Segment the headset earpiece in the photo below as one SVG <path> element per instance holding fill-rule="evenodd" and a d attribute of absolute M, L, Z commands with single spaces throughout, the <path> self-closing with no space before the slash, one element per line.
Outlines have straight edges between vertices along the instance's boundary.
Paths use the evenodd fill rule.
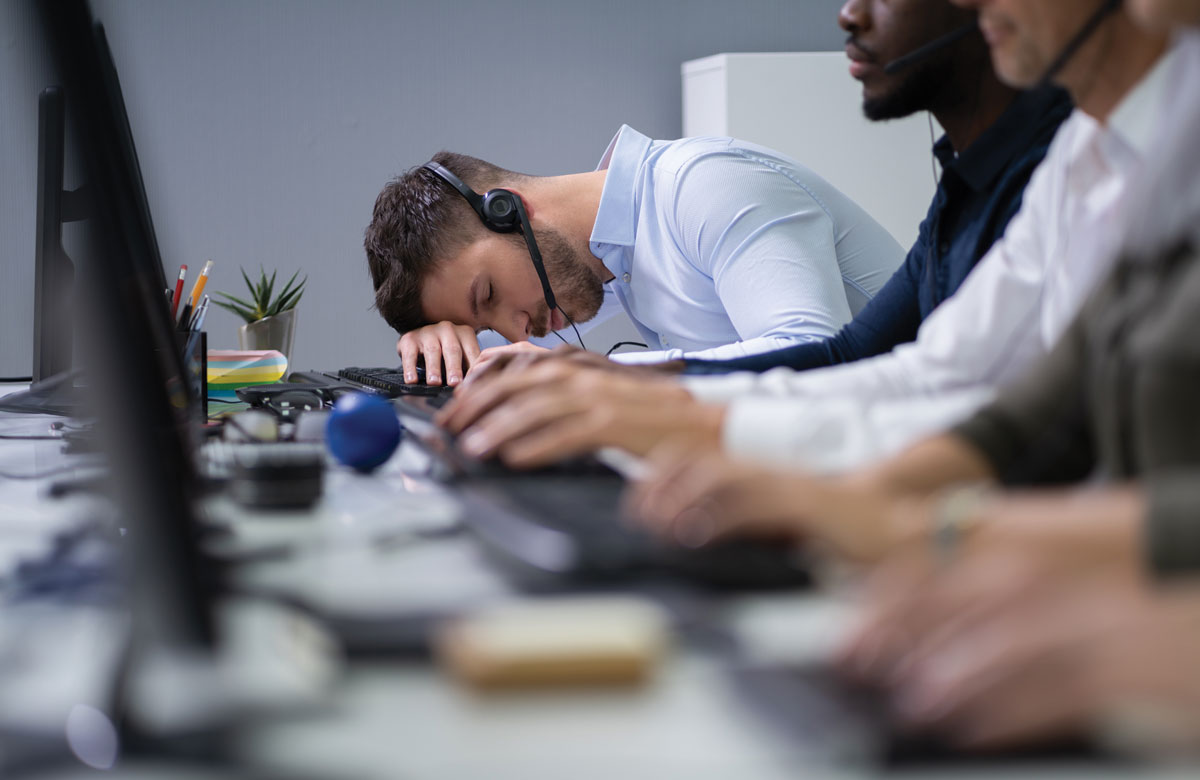
<path fill-rule="evenodd" d="M 480 216 L 487 227 L 493 231 L 503 233 L 512 232 L 520 227 L 520 223 L 516 201 L 518 196 L 513 192 L 502 189 L 494 189 L 489 191 L 483 196 Z"/>

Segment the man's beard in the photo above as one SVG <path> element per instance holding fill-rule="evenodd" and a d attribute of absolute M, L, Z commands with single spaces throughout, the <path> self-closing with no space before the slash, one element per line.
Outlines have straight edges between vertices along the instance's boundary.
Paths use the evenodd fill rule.
<path fill-rule="evenodd" d="M 558 307 L 567 317 L 570 322 L 586 322 L 595 316 L 603 302 L 603 282 L 562 234 L 550 227 L 536 231 L 535 236 Z M 542 337 L 548 334 L 547 326 L 550 321 L 550 309 L 543 300 L 538 307 L 532 330 L 533 336 Z"/>
<path fill-rule="evenodd" d="M 936 108 L 945 98 L 944 94 L 952 75 L 947 72 L 948 62 L 944 57 L 934 61 L 914 65 L 896 86 L 882 96 L 864 99 L 862 108 L 867 120 L 878 121 L 903 118 L 920 111 Z"/>

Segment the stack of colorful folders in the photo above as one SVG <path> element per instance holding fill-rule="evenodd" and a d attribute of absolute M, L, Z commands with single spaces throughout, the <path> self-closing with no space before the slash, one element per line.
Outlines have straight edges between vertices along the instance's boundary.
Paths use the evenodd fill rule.
<path fill-rule="evenodd" d="M 237 388 L 279 382 L 287 371 L 287 358 L 276 350 L 254 351 L 226 350 L 209 350 L 207 371 L 208 395 L 211 400 L 238 401 L 235 392 Z"/>

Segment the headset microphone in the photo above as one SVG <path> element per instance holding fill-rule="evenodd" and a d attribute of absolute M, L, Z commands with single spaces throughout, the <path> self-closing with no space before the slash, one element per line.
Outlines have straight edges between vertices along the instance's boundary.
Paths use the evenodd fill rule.
<path fill-rule="evenodd" d="M 1105 0 L 1101 5 L 1084 24 L 1076 34 L 1067 44 L 1059 55 L 1047 69 L 1039 81 L 1039 86 L 1046 86 L 1060 72 L 1077 52 L 1090 38 L 1105 19 L 1121 7 L 1123 0 Z"/>
<path fill-rule="evenodd" d="M 978 28 L 977 20 L 973 20 L 950 32 L 887 64 L 883 69 L 885 74 L 892 75 L 898 73 L 952 45 L 970 34 Z"/>

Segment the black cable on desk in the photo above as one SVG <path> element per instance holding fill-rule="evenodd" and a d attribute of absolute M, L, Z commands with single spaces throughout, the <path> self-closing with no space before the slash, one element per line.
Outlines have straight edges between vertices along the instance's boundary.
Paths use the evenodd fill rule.
<path fill-rule="evenodd" d="M 648 348 L 648 345 L 644 343 L 631 341 L 621 341 L 614 344 L 605 354 L 606 357 L 611 355 L 615 350 L 623 346 L 636 346 L 646 348 Z"/>

